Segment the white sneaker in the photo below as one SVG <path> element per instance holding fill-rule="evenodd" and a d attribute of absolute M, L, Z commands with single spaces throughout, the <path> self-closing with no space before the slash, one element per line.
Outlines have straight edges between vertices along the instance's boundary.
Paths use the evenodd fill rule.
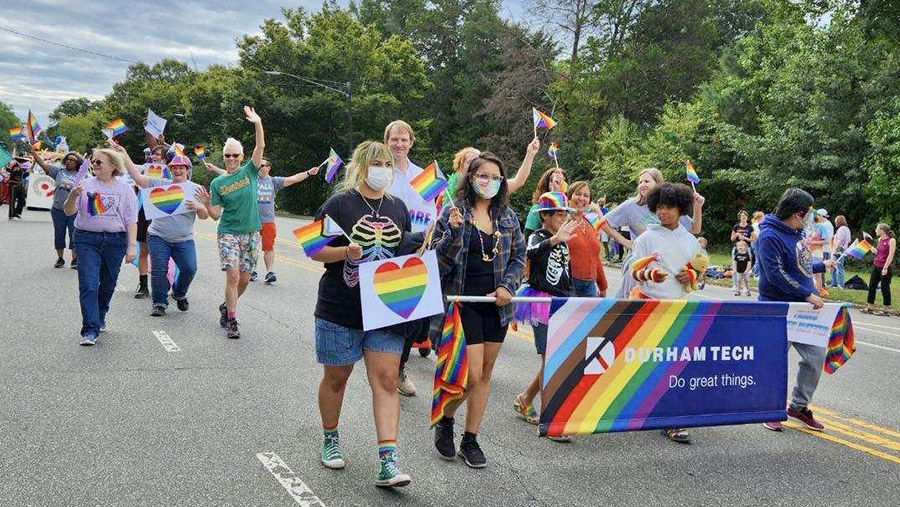
<path fill-rule="evenodd" d="M 398 390 L 399 394 L 410 397 L 415 396 L 417 391 L 415 386 L 404 371 L 399 374 L 398 379 Z"/>

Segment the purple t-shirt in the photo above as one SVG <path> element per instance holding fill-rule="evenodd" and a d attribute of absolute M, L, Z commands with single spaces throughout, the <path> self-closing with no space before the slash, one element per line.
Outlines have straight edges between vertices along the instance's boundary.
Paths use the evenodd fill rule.
<path fill-rule="evenodd" d="M 82 183 L 84 192 L 76 199 L 76 212 L 75 227 L 80 230 L 95 232 L 125 232 L 128 226 L 137 222 L 137 198 L 131 185 L 115 178 L 106 184 L 97 178 L 89 178 Z"/>

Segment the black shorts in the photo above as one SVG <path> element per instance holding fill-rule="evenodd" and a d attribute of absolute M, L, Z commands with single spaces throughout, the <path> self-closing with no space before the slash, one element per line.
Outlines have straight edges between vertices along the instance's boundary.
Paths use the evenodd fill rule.
<path fill-rule="evenodd" d="M 138 212 L 137 225 L 137 234 L 136 238 L 137 242 L 142 243 L 146 243 L 147 239 L 148 228 L 152 221 L 145 218 L 143 207 L 141 207 Z"/>
<path fill-rule="evenodd" d="M 465 336 L 466 344 L 471 345 L 483 344 L 485 342 L 500 343 L 504 342 L 508 327 L 501 324 L 498 308 L 492 303 L 462 303 L 460 307 L 460 316 Z"/>

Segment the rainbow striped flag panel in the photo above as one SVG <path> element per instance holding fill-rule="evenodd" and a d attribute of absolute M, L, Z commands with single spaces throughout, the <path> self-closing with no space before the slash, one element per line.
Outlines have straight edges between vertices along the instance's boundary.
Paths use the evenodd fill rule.
<path fill-rule="evenodd" d="M 446 311 L 444 324 L 440 341 L 438 345 L 433 390 L 431 421 L 432 427 L 442 418 L 445 407 L 454 400 L 463 396 L 467 388 L 468 362 L 467 358 L 465 338 L 459 312 L 459 303 L 451 303 Z"/>
<path fill-rule="evenodd" d="M 343 160 L 339 156 L 335 150 L 331 147 L 329 156 L 326 162 L 326 166 L 327 166 L 325 178 L 327 183 L 331 184 L 338 170 L 341 166 L 343 164 Z"/>
<path fill-rule="evenodd" d="M 845 253 L 846 256 L 850 256 L 859 260 L 863 259 L 867 254 L 875 251 L 875 249 L 867 240 L 863 239 L 864 240 L 856 240 L 850 245 Z"/>
<path fill-rule="evenodd" d="M 448 182 L 440 170 L 436 160 L 430 164 L 418 175 L 414 179 L 410 180 L 410 184 L 423 199 L 427 202 L 433 200 L 447 188 Z"/>
<path fill-rule="evenodd" d="M 696 301 L 623 300 L 591 298 L 553 298 L 541 396 L 540 436 L 550 436 L 642 430 L 658 428 L 707 426 L 785 420 L 785 402 L 787 394 L 787 303 Z"/>
<path fill-rule="evenodd" d="M 120 117 L 119 119 L 115 119 L 109 122 L 106 128 L 112 132 L 112 137 L 117 137 L 123 134 L 128 131 L 128 129 L 123 120 Z"/>
<path fill-rule="evenodd" d="M 9 135 L 13 141 L 23 140 L 27 139 L 24 130 L 25 130 L 23 126 L 13 127 L 9 128 Z"/>
<path fill-rule="evenodd" d="M 556 126 L 557 121 L 552 118 L 548 115 L 542 112 L 535 108 L 533 108 L 533 123 L 535 129 L 540 128 L 544 128 L 549 130 Z"/>
<path fill-rule="evenodd" d="M 43 131 L 33 113 L 29 109 L 25 127 L 26 133 L 30 141 L 35 142 Z"/>
<path fill-rule="evenodd" d="M 687 160 L 685 165 L 686 167 L 686 176 L 689 181 L 694 184 L 700 184 L 700 179 L 690 160 Z"/>

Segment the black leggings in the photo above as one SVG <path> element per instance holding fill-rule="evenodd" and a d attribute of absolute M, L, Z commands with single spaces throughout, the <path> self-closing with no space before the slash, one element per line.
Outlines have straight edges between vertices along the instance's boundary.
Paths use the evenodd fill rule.
<path fill-rule="evenodd" d="M 881 289 L 884 306 L 891 306 L 891 297 L 890 286 L 892 274 L 891 268 L 889 267 L 886 275 L 882 275 L 882 267 L 873 266 L 869 282 L 868 295 L 867 301 L 870 305 L 875 303 L 876 295 L 876 288 L 880 280 L 881 283 Z"/>

